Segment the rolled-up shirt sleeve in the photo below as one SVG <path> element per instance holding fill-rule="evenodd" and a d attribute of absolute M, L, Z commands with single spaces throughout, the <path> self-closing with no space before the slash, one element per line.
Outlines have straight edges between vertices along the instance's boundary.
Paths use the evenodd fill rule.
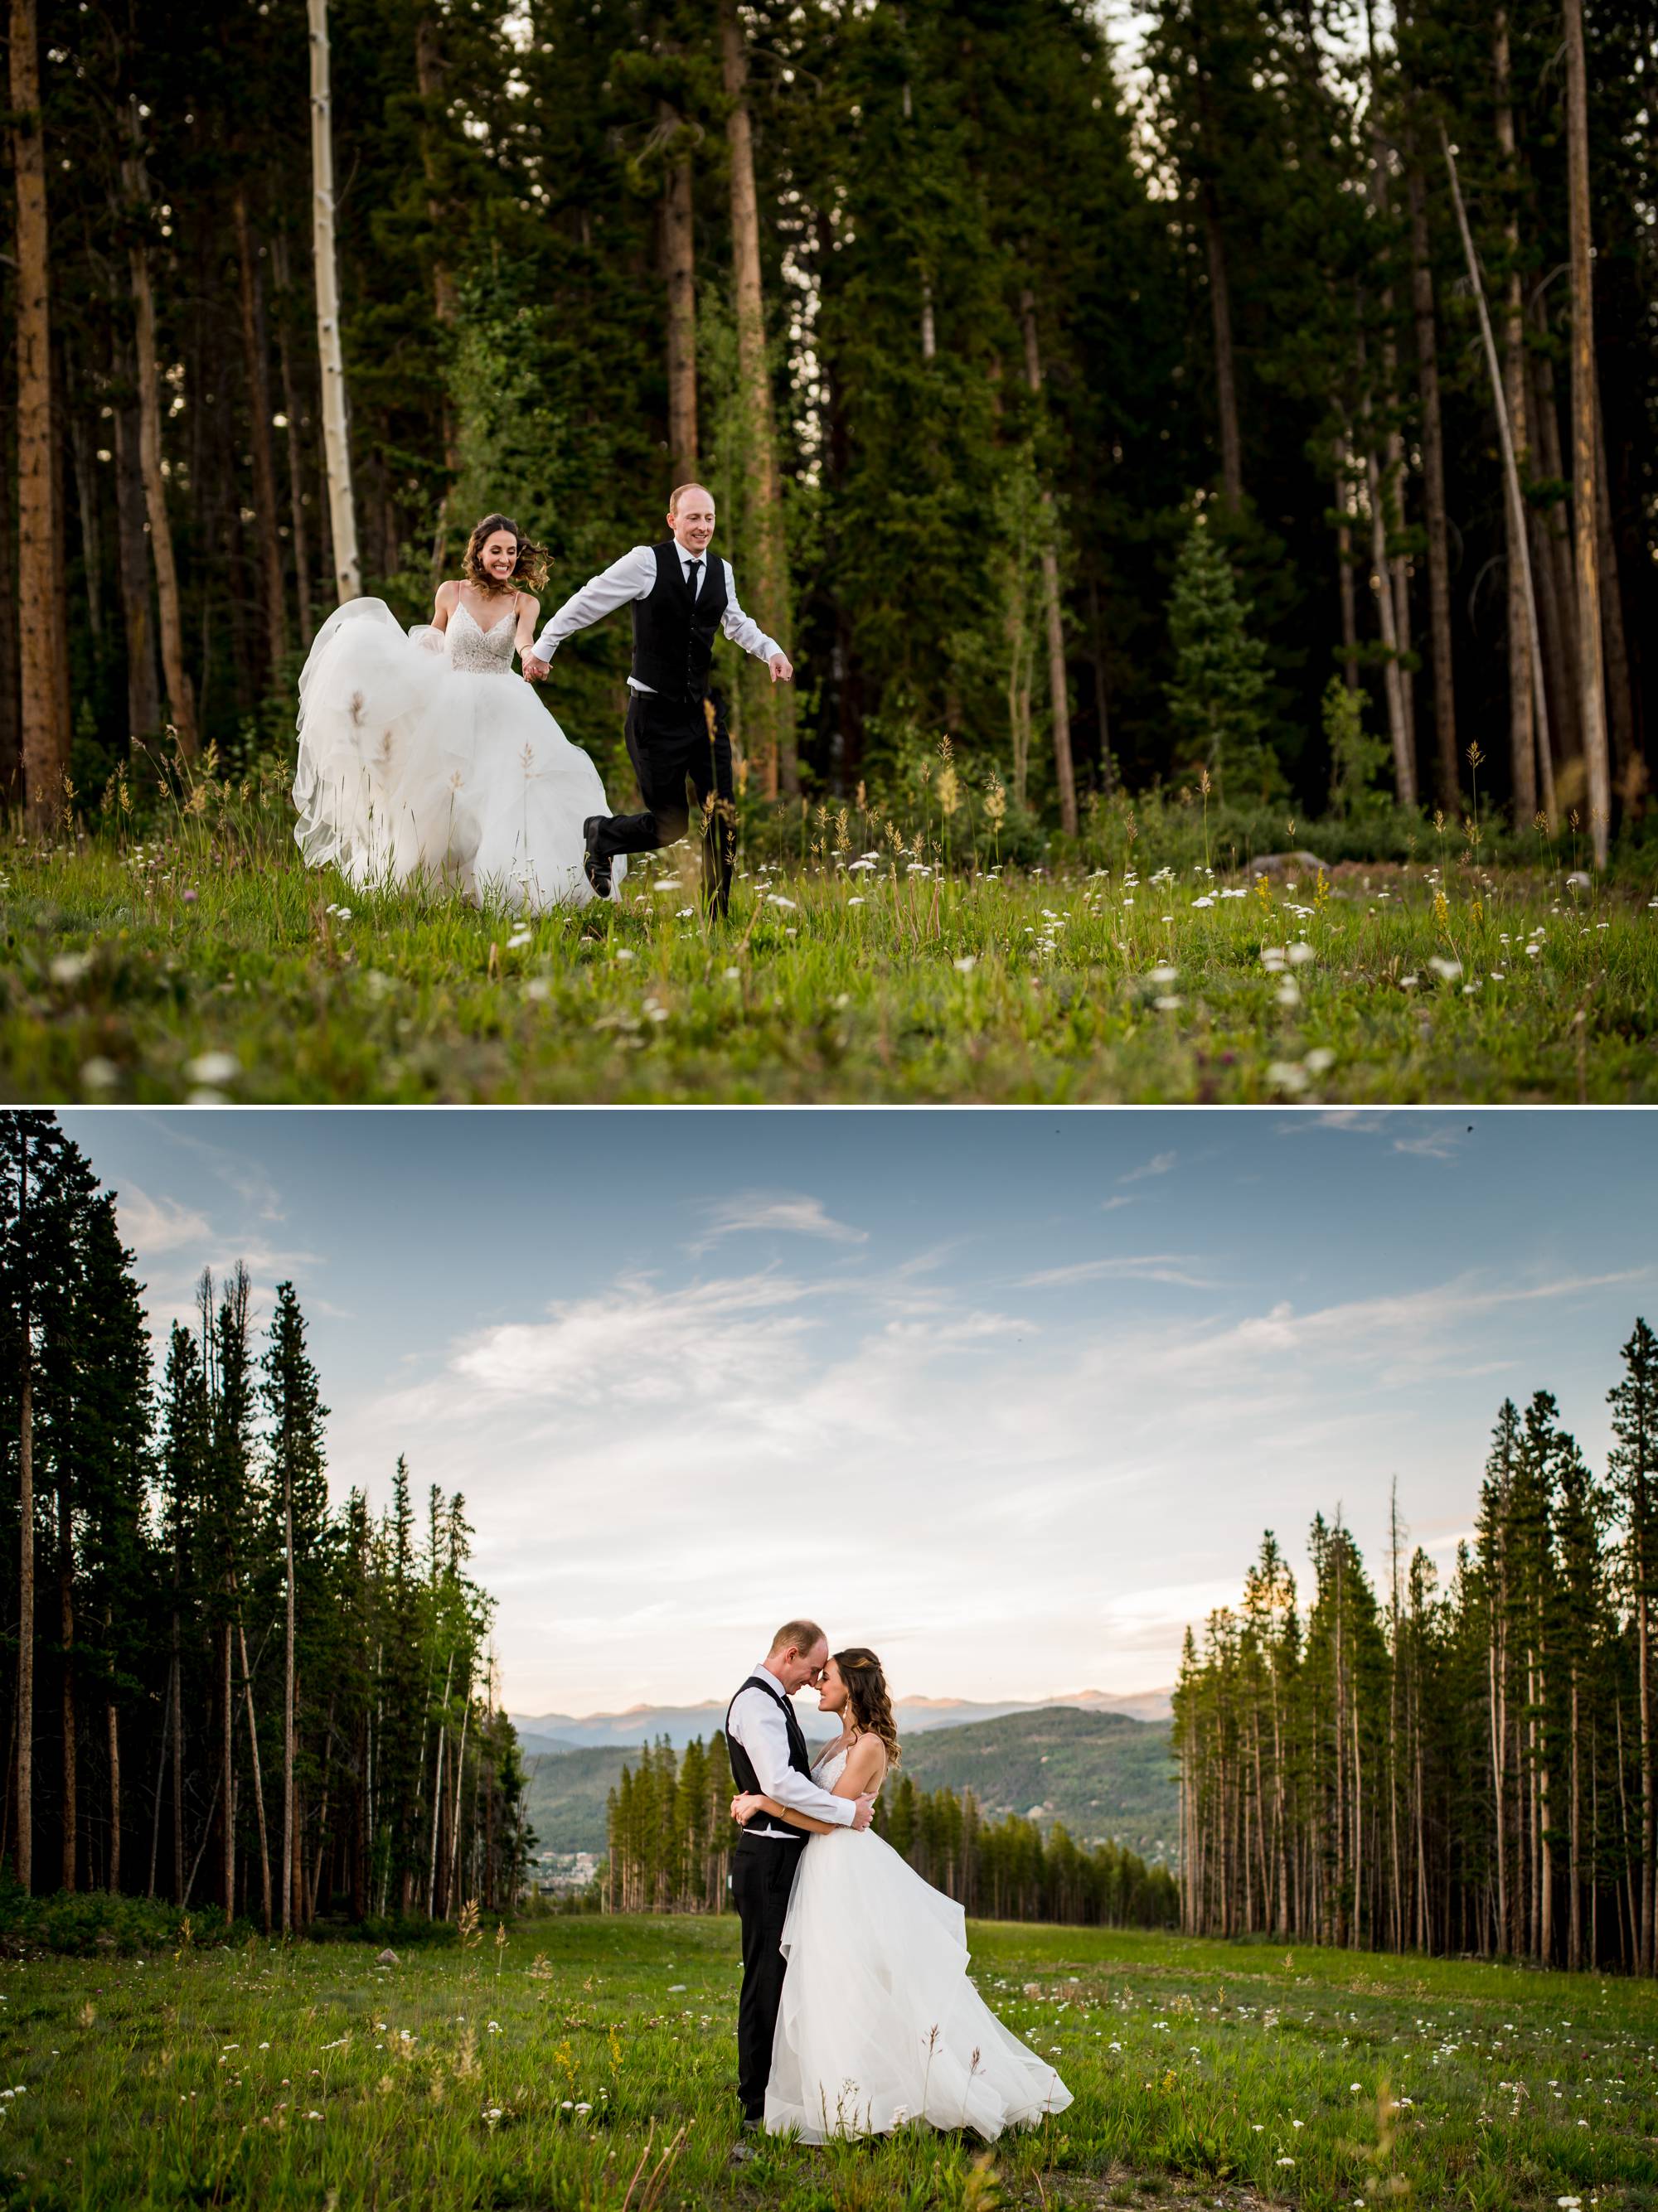
<path fill-rule="evenodd" d="M 655 563 L 649 547 L 636 546 L 588 581 L 559 607 L 544 628 L 533 649 L 538 659 L 551 661 L 559 643 L 576 632 L 590 626 L 629 602 L 647 597 L 655 583 Z"/>
<path fill-rule="evenodd" d="M 730 1728 L 753 1763 L 761 1792 L 789 1810 L 839 1825 L 850 1825 L 856 1812 L 856 1801 L 834 1796 L 789 1765 L 787 1727 L 783 1712 L 773 1698 L 759 1689 L 741 1692 L 732 1708 Z"/>
<path fill-rule="evenodd" d="M 723 562 L 728 601 L 721 620 L 724 636 L 744 651 L 766 661 L 782 650 L 778 644 L 761 629 L 757 622 L 744 611 L 738 602 L 731 563 Z"/>

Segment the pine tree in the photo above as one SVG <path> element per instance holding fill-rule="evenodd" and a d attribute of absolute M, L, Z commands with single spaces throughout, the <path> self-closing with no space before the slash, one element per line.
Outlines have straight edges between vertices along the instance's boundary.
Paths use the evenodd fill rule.
<path fill-rule="evenodd" d="M 1188 527 L 1174 579 L 1168 617 L 1175 672 L 1167 692 L 1170 719 L 1179 735 L 1184 764 L 1207 769 L 1226 793 L 1234 798 L 1271 795 L 1279 781 L 1269 744 L 1265 648 L 1247 630 L 1247 609 L 1240 599 L 1229 562 L 1206 510 L 1197 509 Z"/>

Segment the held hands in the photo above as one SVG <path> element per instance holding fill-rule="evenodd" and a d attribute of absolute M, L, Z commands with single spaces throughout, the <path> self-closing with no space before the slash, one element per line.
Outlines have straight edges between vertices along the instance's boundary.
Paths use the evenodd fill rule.
<path fill-rule="evenodd" d="M 856 1809 L 850 1825 L 854 1831 L 862 1831 L 869 1827 L 873 1815 L 873 1809 L 875 1800 L 874 1793 L 859 1796 L 856 1802 Z"/>
<path fill-rule="evenodd" d="M 792 665 L 785 653 L 780 650 L 770 657 L 767 664 L 774 684 L 780 681 L 786 682 L 791 680 L 793 673 Z"/>
<path fill-rule="evenodd" d="M 521 672 L 525 681 L 536 684 L 545 679 L 550 672 L 550 663 L 538 658 L 533 652 L 521 656 Z"/>

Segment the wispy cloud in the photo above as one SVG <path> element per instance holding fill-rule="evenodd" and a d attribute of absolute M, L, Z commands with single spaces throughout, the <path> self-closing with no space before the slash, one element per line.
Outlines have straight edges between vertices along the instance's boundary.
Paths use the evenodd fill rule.
<path fill-rule="evenodd" d="M 1135 1203 L 1134 1198 L 1128 1194 L 1118 1194 L 1106 1199 L 1102 1203 L 1101 1211 L 1109 1212 L 1131 1206 Z"/>
<path fill-rule="evenodd" d="M 1140 1166 L 1117 1178 L 1119 1184 L 1127 1184 L 1167 1174 L 1177 1164 L 1178 1155 L 1175 1151 L 1159 1152 Z"/>
<path fill-rule="evenodd" d="M 830 1216 L 820 1199 L 802 1194 L 752 1193 L 737 1195 L 707 1209 L 705 1233 L 689 1249 L 695 1254 L 707 1251 L 723 1237 L 742 1233 L 783 1233 L 804 1236 L 844 1245 L 858 1245 L 868 1242 L 868 1232 Z"/>
<path fill-rule="evenodd" d="M 213 1232 L 204 1215 L 169 1198 L 156 1199 L 129 1182 L 118 1194 L 117 1215 L 122 1237 L 136 1252 L 141 1263 L 186 1245 L 201 1249 L 213 1240 Z"/>
<path fill-rule="evenodd" d="M 1448 1124 L 1415 1132 L 1409 1135 L 1393 1137 L 1393 1149 L 1398 1152 L 1416 1157 L 1442 1159 L 1451 1158 L 1462 1148 L 1470 1132 L 1467 1125 L 1455 1126 Z"/>
<path fill-rule="evenodd" d="M 1196 1289 L 1213 1289 L 1218 1286 L 1216 1279 L 1192 1272 L 1201 1262 L 1176 1254 L 1105 1257 L 1044 1270 L 1021 1278 L 1019 1288 L 1062 1287 L 1097 1280 L 1145 1280 Z"/>

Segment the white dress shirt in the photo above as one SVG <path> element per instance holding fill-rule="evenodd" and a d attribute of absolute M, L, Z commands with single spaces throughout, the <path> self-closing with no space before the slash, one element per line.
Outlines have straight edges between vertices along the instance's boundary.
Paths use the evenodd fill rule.
<path fill-rule="evenodd" d="M 551 663 L 560 641 L 631 602 L 648 598 L 655 586 L 658 573 L 653 548 L 638 544 L 577 591 L 552 617 L 533 646 L 534 657 Z M 782 650 L 739 605 L 730 562 L 722 562 L 727 600 L 721 624 L 724 635 L 743 650 L 765 661 Z M 710 554 L 690 555 L 676 538 L 674 543 L 686 581 L 692 559 L 703 562 L 698 594 L 706 585 Z M 649 693 L 652 688 L 629 676 L 630 689 Z"/>
<path fill-rule="evenodd" d="M 762 1793 L 789 1809 L 838 1825 L 850 1825 L 856 1810 L 856 1802 L 826 1791 L 789 1764 L 788 1729 L 784 1715 L 775 1698 L 752 1683 L 738 1692 L 730 1710 L 728 1734 L 748 1754 Z M 787 1837 L 799 1832 L 770 1826 L 746 1832 L 765 1836 Z M 764 1661 L 750 1671 L 754 1675 L 767 1675 Z M 786 1694 L 778 1684 L 777 1697 Z"/>

